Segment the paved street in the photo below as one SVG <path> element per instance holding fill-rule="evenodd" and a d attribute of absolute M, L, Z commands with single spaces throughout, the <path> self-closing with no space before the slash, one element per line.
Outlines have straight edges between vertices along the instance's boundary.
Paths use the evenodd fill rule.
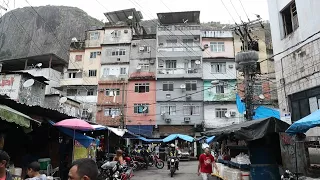
<path fill-rule="evenodd" d="M 171 178 L 169 174 L 169 170 L 167 170 L 166 165 L 164 168 L 159 170 L 154 167 L 151 167 L 151 168 L 147 170 L 143 170 L 135 172 L 134 173 L 134 177 L 131 179 L 134 180 L 151 180 L 149 179 L 156 180 L 171 179 Z M 200 180 L 201 178 L 197 176 L 196 171 L 198 161 L 187 161 L 189 162 L 184 161 L 185 162 L 180 162 L 180 170 L 176 172 L 176 173 L 172 179 L 179 180 Z"/>

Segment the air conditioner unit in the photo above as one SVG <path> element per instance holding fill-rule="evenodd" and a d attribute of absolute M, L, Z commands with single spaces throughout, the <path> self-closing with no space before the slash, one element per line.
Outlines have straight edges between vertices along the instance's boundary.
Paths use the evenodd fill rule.
<path fill-rule="evenodd" d="M 155 62 L 155 60 L 150 60 L 150 64 L 154 64 Z"/>
<path fill-rule="evenodd" d="M 139 51 L 141 52 L 145 50 L 145 47 L 141 46 L 140 48 L 139 46 Z"/>
<path fill-rule="evenodd" d="M 186 97 L 187 100 L 190 100 L 191 99 L 191 95 L 187 94 Z"/>
<path fill-rule="evenodd" d="M 227 66 L 231 69 L 233 68 L 233 65 L 231 65 Z"/>
<path fill-rule="evenodd" d="M 201 39 L 198 37 L 194 37 L 194 41 L 199 41 Z"/>
<path fill-rule="evenodd" d="M 99 92 L 103 92 L 105 90 L 103 89 L 99 89 Z"/>
<path fill-rule="evenodd" d="M 165 121 L 166 122 L 168 123 L 172 121 L 171 120 L 170 118 L 166 118 Z"/>
<path fill-rule="evenodd" d="M 204 46 L 205 50 L 207 48 L 209 48 L 209 46 L 210 45 L 206 44 Z"/>
<path fill-rule="evenodd" d="M 163 43 L 159 43 L 159 46 L 163 46 L 164 44 Z"/>
<path fill-rule="evenodd" d="M 101 55 L 101 51 L 99 51 L 98 50 L 97 55 Z"/>
<path fill-rule="evenodd" d="M 128 33 L 128 30 L 124 30 L 124 33 Z"/>
<path fill-rule="evenodd" d="M 100 107 L 99 106 L 97 110 L 99 111 L 102 111 L 102 108 Z"/>
<path fill-rule="evenodd" d="M 137 43 L 132 43 L 132 46 L 135 47 L 137 46 Z"/>
<path fill-rule="evenodd" d="M 230 115 L 233 117 L 237 116 L 236 115 L 236 112 L 234 111 L 230 111 Z"/>
<path fill-rule="evenodd" d="M 184 122 L 190 122 L 191 118 L 190 120 L 190 117 L 184 117 Z"/>

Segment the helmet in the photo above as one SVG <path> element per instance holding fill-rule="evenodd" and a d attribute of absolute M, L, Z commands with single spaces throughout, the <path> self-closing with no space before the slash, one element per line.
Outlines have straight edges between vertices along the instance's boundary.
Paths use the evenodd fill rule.
<path fill-rule="evenodd" d="M 175 148 L 175 146 L 173 143 L 171 144 L 170 145 L 171 148 Z"/>

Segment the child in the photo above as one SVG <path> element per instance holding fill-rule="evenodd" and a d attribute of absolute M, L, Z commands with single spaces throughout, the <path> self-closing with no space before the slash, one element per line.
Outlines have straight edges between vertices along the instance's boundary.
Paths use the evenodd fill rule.
<path fill-rule="evenodd" d="M 47 180 L 46 175 L 42 174 L 40 174 L 40 164 L 37 162 L 33 162 L 29 164 L 27 168 L 27 174 L 30 178 L 27 179 L 29 180 Z"/>

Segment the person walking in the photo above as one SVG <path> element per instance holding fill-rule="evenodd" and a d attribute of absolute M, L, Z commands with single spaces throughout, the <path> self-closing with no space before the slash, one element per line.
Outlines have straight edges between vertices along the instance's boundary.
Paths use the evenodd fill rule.
<path fill-rule="evenodd" d="M 210 153 L 210 149 L 208 147 L 204 149 L 204 153 L 200 155 L 199 159 L 198 170 L 198 176 L 202 175 L 201 176 L 203 180 L 208 180 L 212 173 L 213 166 L 216 169 L 219 175 L 219 171 L 215 162 L 214 158 Z"/>
<path fill-rule="evenodd" d="M 5 151 L 1 150 L 0 151 L 0 180 L 11 180 L 13 179 L 11 174 L 6 169 L 6 167 L 10 160 L 10 157 Z"/>

